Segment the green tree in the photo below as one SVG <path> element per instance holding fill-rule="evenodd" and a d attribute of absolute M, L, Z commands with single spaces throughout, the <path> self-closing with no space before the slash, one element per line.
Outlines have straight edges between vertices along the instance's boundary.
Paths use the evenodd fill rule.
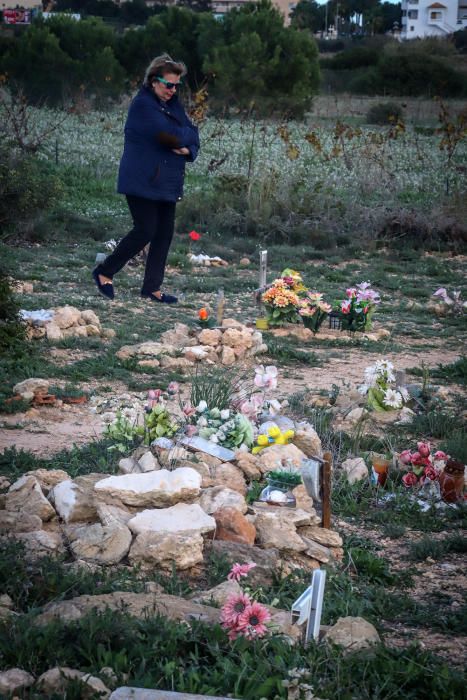
<path fill-rule="evenodd" d="M 325 5 L 321 4 L 321 5 L 315 0 L 300 0 L 293 10 L 291 16 L 291 26 L 300 29 L 307 29 L 314 33 L 325 30 Z"/>
<path fill-rule="evenodd" d="M 6 52 L 1 60 L 1 70 L 8 74 L 11 86 L 21 88 L 28 100 L 34 103 L 46 101 L 52 104 L 59 104 L 73 92 L 73 77 L 76 72 L 76 62 L 60 47 L 59 40 L 47 27 L 39 25 L 28 28 L 11 46 Z"/>
<path fill-rule="evenodd" d="M 221 33 L 214 37 L 213 27 L 208 22 L 201 27 L 198 46 L 208 45 L 202 31 L 207 31 L 211 39 L 217 37 L 217 43 L 207 47 L 203 68 L 205 73 L 211 77 L 210 92 L 218 101 L 245 109 L 254 101 L 258 110 L 269 114 L 271 110 L 301 114 L 309 106 L 312 96 L 317 89 L 319 81 L 316 44 L 308 34 L 284 26 L 282 15 L 266 0 L 256 4 L 249 4 L 238 10 L 231 10 L 221 24 Z"/>

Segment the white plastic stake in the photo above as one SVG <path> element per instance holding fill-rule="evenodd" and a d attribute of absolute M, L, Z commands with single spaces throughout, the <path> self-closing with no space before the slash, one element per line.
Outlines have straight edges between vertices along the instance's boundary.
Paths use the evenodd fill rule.
<path fill-rule="evenodd" d="M 319 638 L 326 574 L 325 570 L 318 569 L 313 572 L 311 584 L 297 600 L 292 605 L 292 624 L 302 625 L 306 623 L 305 640 L 305 646 L 312 637 L 315 641 Z"/>

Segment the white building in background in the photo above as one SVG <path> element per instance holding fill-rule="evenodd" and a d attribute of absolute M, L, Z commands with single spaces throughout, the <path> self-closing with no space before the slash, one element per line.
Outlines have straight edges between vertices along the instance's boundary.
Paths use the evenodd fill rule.
<path fill-rule="evenodd" d="M 401 38 L 406 39 L 420 38 L 432 36 L 439 37 L 444 37 L 457 31 L 467 27 L 467 0 L 448 0 L 436 1 L 430 0 L 402 0 L 402 15 Z"/>

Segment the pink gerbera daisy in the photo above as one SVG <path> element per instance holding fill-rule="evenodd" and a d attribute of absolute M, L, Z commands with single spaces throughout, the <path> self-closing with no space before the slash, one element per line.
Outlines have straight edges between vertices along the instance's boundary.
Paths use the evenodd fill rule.
<path fill-rule="evenodd" d="M 252 602 L 238 618 L 237 626 L 239 632 L 248 639 L 252 639 L 264 636 L 266 634 L 267 630 L 265 623 L 271 619 L 271 615 L 265 606 L 257 602 Z"/>
<path fill-rule="evenodd" d="M 222 626 L 226 629 L 230 629 L 236 626 L 239 616 L 244 613 L 251 604 L 251 600 L 247 594 L 242 593 L 240 594 L 230 596 L 227 601 L 221 609 L 220 619 Z"/>
<path fill-rule="evenodd" d="M 241 577 L 246 577 L 251 569 L 252 569 L 257 565 L 254 563 L 247 563 L 243 564 L 235 563 L 227 577 L 230 580 L 234 580 L 239 581 Z"/>

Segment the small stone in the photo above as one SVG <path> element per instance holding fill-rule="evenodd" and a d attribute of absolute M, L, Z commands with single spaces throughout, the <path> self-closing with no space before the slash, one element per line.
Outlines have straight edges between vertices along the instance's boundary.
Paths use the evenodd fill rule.
<path fill-rule="evenodd" d="M 141 472 L 148 472 L 160 469 L 160 465 L 159 464 L 154 456 L 151 451 L 147 451 L 138 461 L 138 464 L 140 468 Z"/>
<path fill-rule="evenodd" d="M 130 562 L 134 565 L 140 565 L 143 570 L 162 568 L 171 572 L 174 567 L 181 570 L 187 569 L 203 562 L 203 538 L 200 534 L 183 532 L 165 533 L 146 531 L 137 535 L 129 553 Z"/>
<path fill-rule="evenodd" d="M 191 500 L 199 495 L 201 481 L 201 477 L 195 470 L 188 467 L 182 467 L 170 472 L 164 469 L 140 474 L 129 474 L 118 476 L 112 476 L 95 483 L 95 494 L 101 501 L 106 502 L 110 499 L 115 499 L 129 506 L 143 507 L 147 506 L 158 507 L 166 507 L 178 502 Z"/>
<path fill-rule="evenodd" d="M 24 511 L 17 511 L 11 512 L 4 510 L 0 510 L 0 534 L 18 532 L 31 532 L 39 530 L 42 528 L 42 519 L 37 515 L 28 513 Z"/>
<path fill-rule="evenodd" d="M 221 357 L 221 361 L 222 365 L 227 366 L 231 366 L 236 362 L 236 358 L 235 353 L 232 348 L 223 345 Z"/>
<path fill-rule="evenodd" d="M 339 534 L 333 530 L 314 526 L 306 526 L 299 529 L 299 534 L 303 535 L 309 539 L 326 547 L 342 547 L 343 543 L 342 538 Z"/>
<path fill-rule="evenodd" d="M 360 617 L 349 617 L 339 618 L 335 625 L 334 625 L 327 630 L 324 636 L 325 641 L 330 642 L 343 647 L 348 652 L 358 651 L 371 646 L 377 644 L 381 641 L 378 632 L 372 624 Z"/>
<path fill-rule="evenodd" d="M 139 463 L 132 457 L 127 458 L 123 458 L 119 461 L 118 466 L 118 470 L 120 474 L 140 473 Z"/>
<path fill-rule="evenodd" d="M 0 596 L 0 607 L 2 607 L 10 609 L 13 607 L 13 601 L 11 597 L 7 594 L 3 594 L 1 595 Z"/>
<path fill-rule="evenodd" d="M 51 322 L 46 324 L 45 329 L 47 339 L 51 341 L 58 341 L 63 339 L 63 335 L 62 331 L 59 327 L 55 322 L 51 321 Z"/>
<path fill-rule="evenodd" d="M 349 484 L 352 484 L 363 479 L 368 478 L 368 469 L 365 462 L 363 458 L 358 457 L 356 458 L 350 458 L 345 460 L 342 464 L 342 468 L 346 474 Z"/>
<path fill-rule="evenodd" d="M 248 267 L 251 263 L 249 258 L 245 257 L 244 257 L 240 259 L 239 263 L 241 267 Z"/>
<path fill-rule="evenodd" d="M 321 545 L 305 537 L 301 537 L 307 546 L 306 553 L 308 556 L 318 561 L 323 564 L 325 564 L 329 562 L 331 558 L 331 552 L 328 548 Z"/>
<path fill-rule="evenodd" d="M 87 325 L 83 327 L 85 328 L 87 337 L 93 337 L 100 336 L 101 332 L 99 326 L 92 324 L 87 324 Z"/>
<path fill-rule="evenodd" d="M 79 320 L 81 316 L 81 312 L 77 308 L 67 305 L 63 307 L 59 307 L 54 310 L 53 322 L 61 329 L 67 329 L 73 326 L 78 326 Z"/>
<path fill-rule="evenodd" d="M 66 694 L 68 684 L 72 681 L 76 682 L 80 681 L 82 684 L 80 691 L 80 697 L 83 700 L 99 697 L 103 700 L 110 697 L 110 691 L 100 679 L 91 675 L 78 670 L 62 667 L 54 667 L 41 675 L 37 681 L 38 688 L 49 697 L 57 695 L 62 695 Z"/>
<path fill-rule="evenodd" d="M 161 363 L 156 359 L 147 359 L 143 360 L 139 360 L 138 362 L 138 366 L 142 367 L 146 367 L 155 368 L 159 367 Z"/>
<path fill-rule="evenodd" d="M 13 388 L 13 393 L 21 395 L 27 392 L 47 394 L 48 392 L 50 383 L 46 380 L 37 378 L 30 378 L 16 384 Z"/>
<path fill-rule="evenodd" d="M 114 329 L 110 328 L 102 328 L 101 331 L 101 336 L 106 339 L 112 339 L 116 337 L 116 332 Z"/>
<path fill-rule="evenodd" d="M 55 532 L 47 532 L 42 530 L 15 534 L 15 539 L 21 541 L 25 546 L 27 555 L 31 558 L 40 558 L 46 555 L 63 554 L 65 549 L 61 535 Z"/>
<path fill-rule="evenodd" d="M 215 486 L 203 490 L 202 494 L 199 501 L 201 507 L 207 514 L 212 514 L 224 507 L 231 507 L 242 513 L 246 513 L 248 508 L 245 499 L 238 491 L 222 486 Z"/>
<path fill-rule="evenodd" d="M 233 580 L 228 580 L 208 590 L 196 594 L 190 598 L 191 601 L 196 603 L 212 605 L 214 603 L 219 606 L 223 606 L 227 602 L 230 597 L 240 595 L 242 591 L 241 587 L 237 581 Z"/>
<path fill-rule="evenodd" d="M 215 347 L 217 347 L 221 341 L 222 335 L 221 331 L 218 329 L 203 329 L 198 336 L 198 340 L 201 345 L 205 345 Z"/>
<path fill-rule="evenodd" d="M 97 504 L 97 511 L 99 519 L 103 526 L 127 526 L 128 521 L 133 517 L 133 514 L 129 511 L 121 507 L 104 504 Z"/>
<path fill-rule="evenodd" d="M 294 444 L 278 445 L 275 444 L 262 450 L 258 456 L 258 465 L 262 473 L 265 474 L 276 469 L 280 469 L 285 464 L 290 464 L 296 467 L 300 467 L 303 461 L 308 457 Z"/>
<path fill-rule="evenodd" d="M 0 695 L 10 696 L 14 693 L 20 692 L 33 685 L 35 679 L 30 673 L 18 668 L 13 668 L 0 673 Z"/>
<path fill-rule="evenodd" d="M 93 325 L 97 327 L 101 326 L 100 325 L 100 321 L 98 317 L 93 310 L 85 310 L 81 312 L 81 318 L 84 322 L 85 325 Z"/>
<path fill-rule="evenodd" d="M 12 485 L 7 493 L 5 507 L 6 511 L 25 511 L 30 514 L 39 516 L 43 522 L 51 519 L 56 515 L 55 510 L 44 495 L 37 479 L 32 476 L 23 476 Z"/>
<path fill-rule="evenodd" d="M 257 456 L 250 453 L 239 450 L 235 454 L 235 462 L 237 467 L 241 469 L 248 480 L 257 480 L 261 478 L 261 471 L 258 465 L 258 460 Z"/>
<path fill-rule="evenodd" d="M 222 507 L 213 514 L 217 526 L 215 535 L 216 539 L 241 543 L 249 545 L 253 545 L 256 537 L 256 529 L 254 525 L 246 519 L 244 515 L 236 508 L 226 506 Z"/>
<path fill-rule="evenodd" d="M 70 547 L 76 559 L 80 559 L 103 565 L 111 565 L 118 564 L 127 554 L 130 548 L 132 537 L 129 529 L 125 526 L 113 524 L 108 526 L 103 526 L 96 522 L 95 524 L 78 527 L 69 528 L 67 532 L 70 540 Z"/>
<path fill-rule="evenodd" d="M 308 457 L 320 457 L 322 454 L 322 447 L 320 438 L 314 428 L 310 427 L 306 429 L 300 429 L 296 431 L 292 440 L 294 445 L 295 445 Z"/>

